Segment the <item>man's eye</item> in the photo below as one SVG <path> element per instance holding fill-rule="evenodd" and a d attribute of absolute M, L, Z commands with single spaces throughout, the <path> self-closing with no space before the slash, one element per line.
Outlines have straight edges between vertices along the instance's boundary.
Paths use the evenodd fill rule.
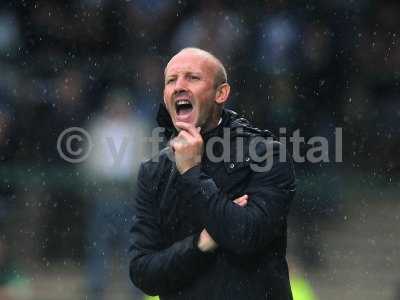
<path fill-rule="evenodd" d="M 195 76 L 191 75 L 190 77 L 189 75 L 190 80 L 196 80 L 201 79 L 197 76 Z"/>
<path fill-rule="evenodd" d="M 168 84 L 171 83 L 176 79 L 171 79 L 173 78 L 169 79 L 165 82 Z"/>

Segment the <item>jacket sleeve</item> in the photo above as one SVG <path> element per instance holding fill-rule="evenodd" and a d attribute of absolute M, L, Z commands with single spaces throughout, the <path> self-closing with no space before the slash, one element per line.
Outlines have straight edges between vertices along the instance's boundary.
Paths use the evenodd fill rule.
<path fill-rule="evenodd" d="M 133 225 L 131 230 L 133 243 L 130 249 L 132 257 L 130 264 L 130 278 L 135 285 L 149 295 L 160 295 L 179 290 L 189 283 L 195 278 L 214 256 L 213 254 L 205 253 L 201 252 L 197 246 L 198 234 L 190 236 L 167 247 L 163 246 L 162 236 L 153 204 L 155 197 L 156 189 L 151 186 L 152 182 L 143 164 L 142 164 L 139 172 L 137 184 L 138 189 L 135 201 L 135 213 Z"/>
<path fill-rule="evenodd" d="M 274 146 L 272 156 L 273 162 L 268 171 L 258 172 L 251 172 L 251 179 L 245 190 L 249 197 L 248 204 L 244 207 L 240 207 L 232 202 L 233 199 L 228 199 L 216 185 L 212 178 L 202 172 L 199 166 L 194 167 L 179 176 L 181 196 L 185 198 L 192 211 L 193 217 L 204 224 L 208 232 L 216 241 L 220 247 L 227 249 L 237 254 L 253 253 L 265 248 L 273 240 L 283 234 L 290 203 L 293 197 L 295 188 L 295 181 L 293 167 L 291 160 L 288 156 L 285 162 L 279 162 L 279 150 Z"/>

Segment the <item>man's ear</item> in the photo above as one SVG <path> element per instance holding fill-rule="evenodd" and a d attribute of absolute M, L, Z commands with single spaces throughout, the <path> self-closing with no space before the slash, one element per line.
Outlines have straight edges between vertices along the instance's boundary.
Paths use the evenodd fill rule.
<path fill-rule="evenodd" d="M 165 90 L 163 90 L 163 92 L 162 97 L 163 95 L 163 101 L 165 105 L 166 103 L 165 94 Z"/>
<path fill-rule="evenodd" d="M 167 102 L 165 98 L 165 95 L 163 95 L 163 102 L 166 109 L 167 109 Z"/>
<path fill-rule="evenodd" d="M 224 83 L 217 87 L 216 97 L 216 101 L 218 104 L 222 104 L 227 101 L 230 93 L 230 86 L 228 83 Z"/>

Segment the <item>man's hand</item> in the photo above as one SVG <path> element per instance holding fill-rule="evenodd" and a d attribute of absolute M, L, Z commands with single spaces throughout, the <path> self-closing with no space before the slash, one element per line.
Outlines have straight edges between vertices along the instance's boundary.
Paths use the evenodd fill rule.
<path fill-rule="evenodd" d="M 209 234 L 206 229 L 203 229 L 200 235 L 198 243 L 198 248 L 203 252 L 208 252 L 213 251 L 219 246 Z M 242 207 L 243 207 L 248 204 L 247 203 L 248 199 L 248 195 L 244 195 L 232 201 L 236 204 Z"/>
<path fill-rule="evenodd" d="M 195 166 L 200 164 L 203 152 L 203 140 L 199 132 L 199 128 L 197 128 L 190 124 L 182 122 L 176 122 L 175 126 L 180 129 L 179 134 L 172 141 L 171 139 L 170 145 L 174 153 L 177 168 L 181 175 L 186 172 L 186 171 Z"/>

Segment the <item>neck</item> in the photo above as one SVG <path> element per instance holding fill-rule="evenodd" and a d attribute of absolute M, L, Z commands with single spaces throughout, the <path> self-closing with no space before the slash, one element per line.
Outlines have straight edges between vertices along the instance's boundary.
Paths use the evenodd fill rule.
<path fill-rule="evenodd" d="M 218 117 L 218 119 L 211 121 L 213 122 L 208 122 L 208 124 L 206 123 L 204 127 L 203 126 L 201 131 L 204 133 L 206 133 L 213 130 L 214 129 L 219 126 L 222 121 L 222 117 Z"/>
<path fill-rule="evenodd" d="M 213 121 L 208 122 L 207 126 L 202 127 L 201 134 L 202 132 L 202 135 L 206 134 L 212 131 L 219 126 L 222 122 L 222 115 L 220 114 L 219 113 L 218 117 L 213 119 Z"/>

